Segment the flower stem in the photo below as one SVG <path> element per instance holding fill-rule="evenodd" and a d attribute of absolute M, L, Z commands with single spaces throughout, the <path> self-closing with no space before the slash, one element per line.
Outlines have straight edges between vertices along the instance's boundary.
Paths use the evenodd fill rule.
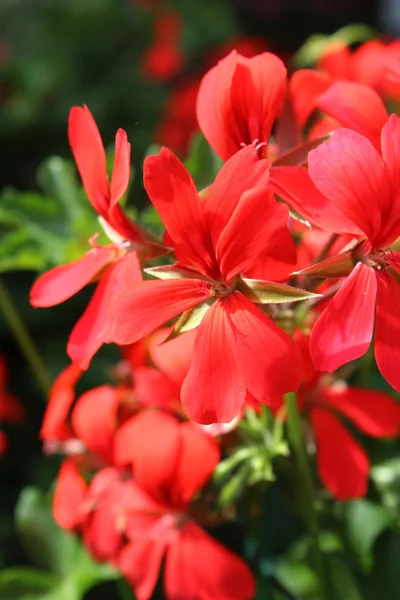
<path fill-rule="evenodd" d="M 21 352 L 29 365 L 39 387 L 47 402 L 49 390 L 51 385 L 51 380 L 40 354 L 16 307 L 14 302 L 3 280 L 0 277 L 0 311 L 3 315 Z"/>
<path fill-rule="evenodd" d="M 301 429 L 301 421 L 297 406 L 296 393 L 288 393 L 286 396 L 286 403 L 288 414 L 288 425 L 289 437 L 296 459 L 299 472 L 300 486 L 301 494 L 300 498 L 303 517 L 309 532 L 312 541 L 314 553 L 315 567 L 319 582 L 319 593 L 321 600 L 329 600 L 330 595 L 327 581 L 325 565 L 321 548 L 317 517 L 314 505 L 314 486 L 306 449 L 303 441 Z"/>

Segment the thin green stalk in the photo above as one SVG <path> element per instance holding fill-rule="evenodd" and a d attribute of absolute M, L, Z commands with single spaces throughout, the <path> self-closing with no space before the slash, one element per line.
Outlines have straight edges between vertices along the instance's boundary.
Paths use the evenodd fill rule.
<path fill-rule="evenodd" d="M 47 401 L 49 391 L 51 384 L 51 380 L 40 354 L 16 307 L 14 302 L 3 280 L 0 277 L 0 311 L 3 315 L 21 352 L 24 356 L 31 369 L 32 373 L 36 380 L 38 385 Z"/>
<path fill-rule="evenodd" d="M 288 393 L 286 396 L 286 403 L 288 414 L 288 422 L 289 438 L 294 451 L 299 471 L 301 501 L 303 516 L 310 534 L 312 540 L 316 570 L 319 582 L 319 590 L 321 600 L 329 600 L 330 594 L 326 574 L 326 570 L 322 552 L 320 545 L 318 521 L 314 505 L 314 488 L 312 475 L 306 450 L 303 440 L 301 428 L 301 421 L 297 406 L 296 393 Z"/>

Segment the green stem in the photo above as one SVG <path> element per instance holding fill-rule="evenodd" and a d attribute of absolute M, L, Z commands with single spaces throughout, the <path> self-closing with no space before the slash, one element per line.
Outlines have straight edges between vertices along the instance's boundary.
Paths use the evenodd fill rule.
<path fill-rule="evenodd" d="M 316 571 L 319 582 L 319 590 L 321 600 L 328 600 L 330 595 L 326 575 L 325 565 L 321 548 L 319 536 L 318 521 L 314 505 L 314 486 L 307 453 L 303 440 L 301 429 L 301 419 L 298 411 L 296 393 L 288 393 L 286 396 L 286 403 L 288 414 L 288 422 L 289 438 L 294 451 L 299 471 L 301 500 L 302 510 L 304 519 L 310 534 L 313 546 Z"/>
<path fill-rule="evenodd" d="M 0 311 L 3 315 L 21 352 L 29 365 L 38 385 L 47 401 L 49 391 L 51 384 L 51 380 L 40 354 L 16 307 L 14 302 L 3 280 L 0 277 Z"/>

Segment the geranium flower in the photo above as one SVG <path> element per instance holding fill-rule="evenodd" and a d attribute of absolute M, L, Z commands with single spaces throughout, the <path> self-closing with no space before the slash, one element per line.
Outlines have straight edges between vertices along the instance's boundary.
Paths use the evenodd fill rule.
<path fill-rule="evenodd" d="M 138 600 L 148 600 L 152 594 L 164 559 L 164 585 L 166 597 L 171 600 L 178 597 L 203 600 L 250 600 L 255 593 L 253 577 L 246 564 L 238 557 L 215 540 L 198 525 L 190 515 L 190 503 L 207 482 L 219 461 L 219 449 L 215 441 L 190 423 L 180 423 L 172 416 L 155 411 L 144 411 L 122 427 L 116 440 L 116 451 L 121 463 L 132 466 L 136 491 L 126 522 L 126 532 L 129 542 L 120 553 L 118 563 L 123 573 L 131 584 Z"/>
<path fill-rule="evenodd" d="M 7 390 L 8 378 L 8 369 L 6 360 L 4 355 L 0 354 L 0 423 L 6 423 L 19 425 L 26 419 L 26 412 L 22 403 L 13 395 Z M 0 456 L 6 452 L 8 448 L 9 442 L 7 434 L 0 430 Z"/>
<path fill-rule="evenodd" d="M 399 178 L 400 119 L 393 114 L 382 129 L 381 155 L 368 139 L 356 132 L 344 129 L 337 130 L 331 139 L 309 154 L 309 170 L 311 178 L 316 186 L 343 214 L 346 219 L 352 221 L 354 242 L 351 249 L 302 271 L 307 274 L 318 276 L 347 276 L 341 287 L 315 324 L 311 336 L 310 345 L 312 358 L 317 369 L 332 372 L 340 366 L 363 355 L 369 349 L 375 325 L 375 355 L 378 366 L 385 379 L 400 392 L 400 378 L 398 364 L 400 357 L 400 346 L 398 342 L 398 332 L 400 325 L 400 293 L 399 276 L 400 270 L 399 253 L 391 251 L 390 246 L 400 235 Z"/>
<path fill-rule="evenodd" d="M 275 325 L 253 302 L 274 302 L 299 300 L 309 294 L 280 284 L 265 281 L 254 284 L 240 276 L 256 278 L 281 280 L 287 277 L 289 265 L 296 261 L 295 246 L 287 228 L 288 208 L 276 202 L 268 188 L 268 163 L 258 159 L 256 148 L 249 146 L 238 153 L 224 165 L 216 179 L 208 196 L 200 201 L 193 181 L 181 162 L 168 150 L 162 149 L 158 156 L 147 157 L 144 166 L 144 179 L 146 190 L 166 227 L 166 237 L 178 260 L 176 265 L 154 268 L 147 272 L 167 280 L 145 282 L 122 290 L 109 315 L 112 325 L 109 329 L 109 341 L 127 345 L 143 337 L 177 315 L 185 313 L 184 321 L 192 317 L 195 306 L 205 314 L 197 331 L 191 365 L 183 385 L 181 398 L 183 407 L 189 417 L 201 423 L 230 422 L 239 412 L 248 391 L 259 401 L 270 403 L 280 401 L 281 394 L 299 386 L 301 370 L 297 348 L 289 336 Z M 258 285 L 260 292 L 253 292 Z"/>
<path fill-rule="evenodd" d="M 338 40 L 327 46 L 316 64 L 317 69 L 302 69 L 293 74 L 290 81 L 290 90 L 296 116 L 300 125 L 304 126 L 311 113 L 317 108 L 322 109 L 319 97 L 338 81 L 348 81 L 360 83 L 376 91 L 385 98 L 393 98 L 398 99 L 400 95 L 400 85 L 392 73 L 393 67 L 400 59 L 400 44 L 396 41 L 386 45 L 378 40 L 371 40 L 361 45 L 354 51 L 342 40 Z"/>
<path fill-rule="evenodd" d="M 319 475 L 326 488 L 338 499 L 342 501 L 358 498 L 366 495 L 370 468 L 368 456 L 362 447 L 343 424 L 343 418 L 353 424 L 359 431 L 368 436 L 385 439 L 398 436 L 400 432 L 400 405 L 386 393 L 347 385 L 345 382 L 317 372 L 313 369 L 309 354 L 307 336 L 297 337 L 303 352 L 303 362 L 306 366 L 305 371 L 305 379 L 298 393 L 299 408 L 310 418 L 315 437 L 317 466 Z"/>
<path fill-rule="evenodd" d="M 330 215 L 323 225 L 331 231 L 340 228 L 343 233 L 347 233 L 345 222 L 333 205 L 328 203 L 315 187 L 309 177 L 307 169 L 300 167 L 306 162 L 308 151 L 319 143 L 315 139 L 301 144 L 300 131 L 291 112 L 289 99 L 287 93 L 287 71 L 283 62 L 274 54 L 266 52 L 251 58 L 245 58 L 233 50 L 205 75 L 200 86 L 197 102 L 197 117 L 200 129 L 213 149 L 225 161 L 246 145 L 255 145 L 260 158 L 268 156 L 272 158 L 270 173 L 270 188 L 283 200 L 312 223 L 321 227 L 320 214 L 326 215 L 329 209 Z M 278 120 L 274 145 L 269 144 L 272 128 Z"/>
<path fill-rule="evenodd" d="M 131 284 L 142 279 L 138 251 L 145 255 L 157 253 L 160 249 L 153 240 L 124 214 L 118 203 L 128 187 L 130 172 L 130 146 L 125 132 L 120 128 L 116 134 L 114 167 L 110 183 L 108 181 L 106 167 L 106 158 L 100 135 L 94 120 L 87 107 L 73 107 L 70 113 L 68 129 L 70 145 L 88 197 L 93 207 L 98 214 L 100 223 L 111 241 L 110 245 L 100 246 L 92 241 L 93 247 L 81 258 L 71 263 L 57 267 L 40 276 L 33 286 L 30 295 L 31 304 L 36 307 L 46 307 L 56 305 L 70 298 L 89 283 L 100 280 L 86 310 L 73 329 L 68 342 L 67 351 L 71 359 L 83 369 L 88 368 L 91 359 L 104 341 L 104 320 L 108 303 L 112 300 L 115 290 L 122 285 L 122 281 L 128 280 Z"/>

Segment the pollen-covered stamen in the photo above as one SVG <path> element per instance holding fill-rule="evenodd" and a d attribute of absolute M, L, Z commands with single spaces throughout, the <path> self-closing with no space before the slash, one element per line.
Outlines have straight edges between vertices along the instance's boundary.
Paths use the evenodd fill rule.
<path fill-rule="evenodd" d="M 220 282 L 216 283 L 213 283 L 210 288 L 210 296 L 214 298 L 219 299 L 226 297 L 231 294 L 231 293 L 234 289 L 235 286 L 233 284 L 229 285 L 229 286 L 224 283 Z"/>
<path fill-rule="evenodd" d="M 378 270 L 385 270 L 394 264 L 400 264 L 399 260 L 394 254 L 390 247 L 378 250 L 372 254 L 365 256 L 361 261 L 370 266 Z"/>

